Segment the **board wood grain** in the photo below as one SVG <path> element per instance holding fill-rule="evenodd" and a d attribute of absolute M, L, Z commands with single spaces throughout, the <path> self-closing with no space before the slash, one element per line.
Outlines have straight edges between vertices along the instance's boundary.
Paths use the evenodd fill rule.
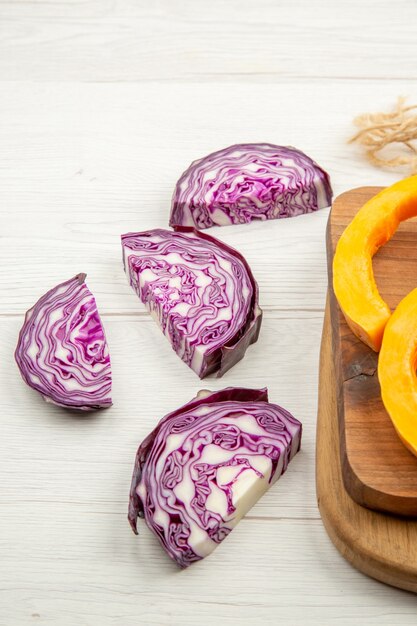
<path fill-rule="evenodd" d="M 337 412 L 340 429 L 340 449 L 344 484 L 351 497 L 360 504 L 375 509 L 408 516 L 417 516 L 417 458 L 406 449 L 398 437 L 381 400 L 377 369 L 378 355 L 354 336 L 343 317 L 332 289 L 332 259 L 337 242 L 344 229 L 361 206 L 379 191 L 381 187 L 363 187 L 341 194 L 334 202 L 328 223 L 327 234 L 327 243 L 329 278 L 329 296 L 337 393 Z M 381 248 L 374 258 L 374 271 L 377 284 L 382 296 L 393 310 L 402 298 L 417 285 L 417 220 L 409 220 L 401 224 L 391 241 Z"/>
<path fill-rule="evenodd" d="M 417 521 L 373 511 L 357 504 L 347 493 L 343 484 L 343 467 L 338 451 L 340 441 L 337 415 L 340 386 L 336 376 L 332 350 L 332 336 L 329 305 L 326 312 L 323 330 L 320 361 L 319 400 L 317 428 L 316 471 L 316 484 L 319 509 L 326 529 L 332 541 L 344 557 L 355 567 L 364 573 L 385 583 L 417 593 Z"/>

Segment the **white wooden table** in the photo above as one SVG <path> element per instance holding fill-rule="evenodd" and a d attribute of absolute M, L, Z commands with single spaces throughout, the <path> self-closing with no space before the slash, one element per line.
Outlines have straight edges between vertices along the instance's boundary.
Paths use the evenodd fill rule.
<path fill-rule="evenodd" d="M 0 2 L 0 207 L 1 213 L 0 316 L 1 468 L 0 501 L 0 626 L 48 624 L 56 626 L 285 625 L 416 625 L 416 596 L 383 586 L 353 570 L 334 549 L 322 526 L 315 499 L 314 471 L 318 360 L 326 288 L 325 229 L 328 210 L 290 220 L 215 230 L 215 235 L 244 252 L 259 283 L 265 321 L 259 341 L 223 380 L 200 381 L 181 363 L 129 287 L 122 269 L 119 235 L 130 230 L 167 225 L 171 194 L 176 179 L 193 158 L 238 141 L 264 141 L 295 145 L 310 154 L 331 173 L 335 194 L 355 186 L 393 183 L 400 174 L 380 171 L 367 164 L 357 148 L 347 145 L 355 113 L 389 107 L 401 93 L 417 102 L 417 4 L 412 0 L 289 1 L 210 0 L 60 0 L 51 2 L 15 0 Z M 293 412 L 304 424 L 303 448 L 279 483 L 256 505 L 227 540 L 209 559 L 181 572 L 172 565 L 142 522 L 138 539 L 127 526 L 126 511 L 132 466 L 137 445 L 162 415 L 190 399 L 201 386 L 216 389 L 229 385 L 268 386 L 271 398 Z M 88 272 L 88 284 L 96 296 L 109 339 L 114 373 L 114 407 L 95 416 L 77 418 L 46 404 L 22 382 L 12 357 L 23 314 L 45 290 L 81 271 Z"/>

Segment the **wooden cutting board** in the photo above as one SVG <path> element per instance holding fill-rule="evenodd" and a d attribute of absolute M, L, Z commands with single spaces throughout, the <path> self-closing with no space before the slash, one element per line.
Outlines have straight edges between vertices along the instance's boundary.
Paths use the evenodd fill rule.
<path fill-rule="evenodd" d="M 342 555 L 358 569 L 368 575 L 388 584 L 417 593 L 417 521 L 377 512 L 361 506 L 351 499 L 343 485 L 339 448 L 339 435 L 336 392 L 339 387 L 335 377 L 334 364 L 331 341 L 331 327 L 329 306 L 327 306 L 322 338 L 320 363 L 319 404 L 317 428 L 316 465 L 316 481 L 318 504 L 325 527 L 331 539 Z"/>
<path fill-rule="evenodd" d="M 377 354 L 355 337 L 347 325 L 339 308 L 332 289 L 332 259 L 337 242 L 344 229 L 361 206 L 382 188 L 364 187 L 343 194 L 335 200 L 330 214 L 327 231 L 327 250 L 329 274 L 329 298 L 336 393 L 335 419 L 339 421 L 341 470 L 345 488 L 352 498 L 361 505 L 374 509 L 407 516 L 417 516 L 417 457 L 407 450 L 398 437 L 381 400 L 377 371 Z M 393 310 L 401 299 L 417 286 L 417 221 L 413 219 L 401 224 L 391 241 L 381 248 L 374 258 L 374 272 L 379 291 Z"/>

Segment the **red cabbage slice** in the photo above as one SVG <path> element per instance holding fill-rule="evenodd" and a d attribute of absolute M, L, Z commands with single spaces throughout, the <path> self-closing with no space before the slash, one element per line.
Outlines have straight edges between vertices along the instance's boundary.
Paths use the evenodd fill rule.
<path fill-rule="evenodd" d="M 192 401 L 164 417 L 142 443 L 137 452 L 131 485 L 128 518 L 133 530 L 137 535 L 137 517 L 145 518 L 146 524 L 157 537 L 167 553 L 182 569 L 210 554 L 263 494 L 285 471 L 290 461 L 300 448 L 302 425 L 289 412 L 275 404 L 268 403 L 267 389 L 227 388 L 216 392 L 201 391 Z"/>
<path fill-rule="evenodd" d="M 293 147 L 275 145 L 267 143 L 235 144 L 210 154 L 192 163 L 177 182 L 172 199 L 170 225 L 175 228 L 179 226 L 191 226 L 201 230 L 214 226 L 247 223 L 255 219 L 262 220 L 290 217 L 312 212 L 331 205 L 332 191 L 328 174 L 303 152 Z"/>
<path fill-rule="evenodd" d="M 258 286 L 245 259 L 235 250 L 214 238 L 190 228 L 182 228 L 181 232 L 159 229 L 122 235 L 122 242 L 124 266 L 132 287 L 157 321 L 180 358 L 202 378 L 214 372 L 220 376 L 242 358 L 248 346 L 257 340 L 261 323 L 262 313 L 258 305 Z"/>
<path fill-rule="evenodd" d="M 81 273 L 69 280 L 55 287 L 42 296 L 27 313 L 19 337 L 15 355 L 16 361 L 24 381 L 31 387 L 40 393 L 46 401 L 62 407 L 83 411 L 88 411 L 111 406 L 111 367 L 108 347 L 94 297 L 84 282 L 87 275 Z"/>

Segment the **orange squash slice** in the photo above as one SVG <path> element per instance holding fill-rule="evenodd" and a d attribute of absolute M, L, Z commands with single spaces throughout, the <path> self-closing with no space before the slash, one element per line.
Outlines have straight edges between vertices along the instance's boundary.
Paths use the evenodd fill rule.
<path fill-rule="evenodd" d="M 363 205 L 340 237 L 333 260 L 333 288 L 341 309 L 352 331 L 364 342 L 377 352 L 380 350 L 384 329 L 391 315 L 389 307 L 379 294 L 375 281 L 372 266 L 372 258 L 379 248 L 387 242 L 395 232 L 400 222 L 417 215 L 417 175 L 400 181 L 382 191 Z"/>
<path fill-rule="evenodd" d="M 399 304 L 386 325 L 378 361 L 378 376 L 381 388 L 381 396 L 385 407 L 402 442 L 413 454 L 417 455 L 417 377 L 416 373 L 417 357 L 417 289 L 413 289 Z"/>

